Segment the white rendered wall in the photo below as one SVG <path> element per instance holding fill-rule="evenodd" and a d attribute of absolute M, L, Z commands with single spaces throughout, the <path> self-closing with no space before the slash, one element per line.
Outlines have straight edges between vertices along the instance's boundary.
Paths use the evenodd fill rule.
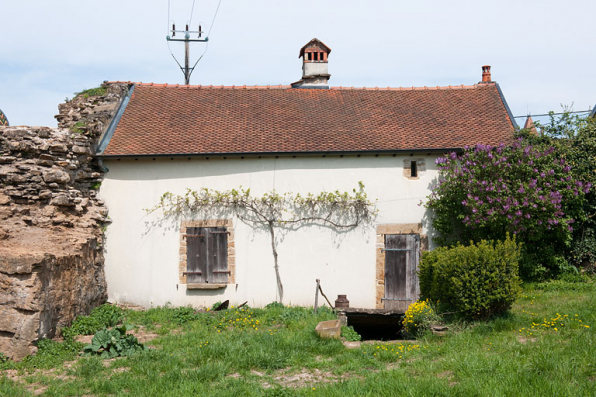
<path fill-rule="evenodd" d="M 316 278 L 320 279 L 324 292 L 332 301 L 340 294 L 347 294 L 351 307 L 375 308 L 375 265 L 376 225 L 383 224 L 423 223 L 424 233 L 427 233 L 428 221 L 425 208 L 418 205 L 429 193 L 429 188 L 438 174 L 434 162 L 436 156 L 424 156 L 427 172 L 420 172 L 418 181 L 404 177 L 403 166 L 407 156 L 323 157 L 227 159 L 168 159 L 111 160 L 103 162 L 109 170 L 101 187 L 100 194 L 107 204 L 112 222 L 106 232 L 106 274 L 110 301 L 136 304 L 148 307 L 170 303 L 174 305 L 210 306 L 215 302 L 229 299 L 233 305 L 247 301 L 252 306 L 262 306 L 276 300 L 277 293 L 270 239 L 267 230 L 257 230 L 234 218 L 236 261 L 236 283 L 220 290 L 187 290 L 179 280 L 180 221 L 163 221 L 159 213 L 147 214 L 144 209 L 155 206 L 164 192 L 184 194 L 187 188 L 195 190 L 203 187 L 220 190 L 242 187 L 251 189 L 251 194 L 257 196 L 269 191 L 316 194 L 322 191 L 353 191 L 361 180 L 371 201 L 377 200 L 378 215 L 375 224 L 340 233 L 329 228 L 310 226 L 286 233 L 278 231 L 278 248 L 281 277 L 284 285 L 284 304 L 313 306 Z"/>

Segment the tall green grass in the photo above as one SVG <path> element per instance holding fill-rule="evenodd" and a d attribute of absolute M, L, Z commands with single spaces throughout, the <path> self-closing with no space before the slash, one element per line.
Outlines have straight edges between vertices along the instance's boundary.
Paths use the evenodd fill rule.
<path fill-rule="evenodd" d="M 591 396 L 596 395 L 596 309 L 596 289 L 594 283 L 557 282 L 527 285 L 510 313 L 486 322 L 466 323 L 459 322 L 449 323 L 449 333 L 442 337 L 427 333 L 414 343 L 378 342 L 347 350 L 338 340 L 321 340 L 314 332 L 315 324 L 335 317 L 328 309 L 315 314 L 311 308 L 273 306 L 268 309 L 232 309 L 215 313 L 165 307 L 139 312 L 125 311 L 123 321 L 158 333 L 160 337 L 148 343 L 150 349 L 132 357 L 105 362 L 97 358 L 81 358 L 70 364 L 62 364 L 74 356 L 52 355 L 52 373 L 36 372 L 30 361 L 0 364 L 0 369 L 17 368 L 24 374 L 18 383 L 0 375 L 0 395 L 30 395 L 27 385 L 46 387 L 43 396 L 119 395 L 158 396 L 400 396 Z"/>

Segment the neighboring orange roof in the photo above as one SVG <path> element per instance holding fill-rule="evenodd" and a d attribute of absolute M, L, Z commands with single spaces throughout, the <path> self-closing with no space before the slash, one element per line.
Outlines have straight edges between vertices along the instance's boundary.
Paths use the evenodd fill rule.
<path fill-rule="evenodd" d="M 344 153 L 385 152 L 408 150 L 454 149 L 479 143 L 492 145 L 512 141 L 514 125 L 497 85 L 493 83 L 467 86 L 408 88 L 365 88 L 293 89 L 288 86 L 194 86 L 147 84 L 137 83 L 129 102 L 102 156 L 185 155 L 199 154 Z"/>
<path fill-rule="evenodd" d="M 525 123 L 523 128 L 529 130 L 529 132 L 535 135 L 538 135 L 538 132 L 536 127 L 531 117 L 532 116 L 528 116 Z"/>

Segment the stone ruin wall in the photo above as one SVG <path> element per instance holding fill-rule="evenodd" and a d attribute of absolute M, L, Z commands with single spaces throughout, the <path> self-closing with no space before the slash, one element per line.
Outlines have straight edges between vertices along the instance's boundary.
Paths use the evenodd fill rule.
<path fill-rule="evenodd" d="M 89 313 L 91 309 L 105 302 L 107 298 L 103 261 L 103 228 L 109 223 L 108 212 L 104 204 L 97 196 L 97 190 L 102 181 L 103 173 L 100 165 L 94 157 L 97 140 L 107 127 L 128 87 L 127 85 L 110 85 L 105 95 L 88 97 L 82 94 L 69 102 L 59 105 L 58 128 L 13 126 L 0 128 L 0 352 L 13 359 L 20 359 L 36 351 L 35 342 L 41 338 L 53 338 L 61 327 L 68 326 L 76 316 Z"/>

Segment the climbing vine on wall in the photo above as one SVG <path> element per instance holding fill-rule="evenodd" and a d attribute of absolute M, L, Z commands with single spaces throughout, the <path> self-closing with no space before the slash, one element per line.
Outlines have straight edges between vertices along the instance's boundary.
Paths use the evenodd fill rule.
<path fill-rule="evenodd" d="M 252 196 L 250 190 L 243 188 L 221 191 L 205 188 L 198 190 L 187 189 L 186 194 L 180 195 L 167 192 L 161 196 L 159 204 L 147 212 L 161 211 L 165 217 L 207 217 L 216 214 L 232 213 L 248 225 L 265 227 L 270 234 L 279 299 L 283 303 L 283 285 L 280 277 L 276 233 L 276 229 L 292 230 L 308 224 L 332 227 L 343 230 L 354 229 L 373 220 L 377 213 L 376 204 L 368 199 L 363 185 L 360 181 L 359 186 L 351 192 L 343 192 L 337 191 L 303 195 L 291 193 L 278 194 L 275 190 L 259 196 Z"/>

